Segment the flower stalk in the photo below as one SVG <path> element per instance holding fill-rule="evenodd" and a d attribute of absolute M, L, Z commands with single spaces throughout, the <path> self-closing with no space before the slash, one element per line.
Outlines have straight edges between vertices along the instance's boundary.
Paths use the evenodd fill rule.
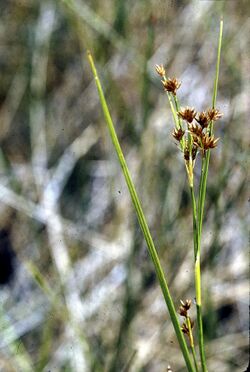
<path fill-rule="evenodd" d="M 197 114 L 194 108 L 187 107 L 181 110 L 177 96 L 177 90 L 181 84 L 176 78 L 170 79 L 166 77 L 166 71 L 161 64 L 161 75 L 156 67 L 156 72 L 163 78 L 162 83 L 166 92 L 171 96 L 175 103 L 175 114 L 174 112 L 175 129 L 172 135 L 179 144 L 179 149 L 183 152 L 190 190 L 193 216 L 193 233 L 194 255 L 194 273 L 196 300 L 196 307 L 198 331 L 198 339 L 202 372 L 207 372 L 205 353 L 203 329 L 202 317 L 201 272 L 200 264 L 201 260 L 201 239 L 207 180 L 210 156 L 210 151 L 217 146 L 219 138 L 215 139 L 213 132 L 214 122 L 221 118 L 222 114 L 219 110 L 215 108 L 218 88 L 219 71 L 222 41 L 223 25 L 223 21 L 221 18 L 217 55 L 217 59 L 212 104 L 212 108 Z M 198 202 L 197 204 L 194 190 L 194 175 L 193 170 L 195 165 L 195 161 L 198 153 L 201 153 L 202 161 L 200 179 L 198 194 Z M 184 130 L 180 122 L 176 123 L 176 115 L 186 123 L 186 130 Z M 196 370 L 198 370 L 196 361 L 194 361 Z M 192 337 L 191 347 L 192 349 L 193 339 Z M 173 107 L 171 107 L 172 113 L 173 113 Z M 186 324 L 188 330 L 188 324 Z"/>
<path fill-rule="evenodd" d="M 195 264 L 200 267 L 200 257 L 202 228 L 205 202 L 207 180 L 209 164 L 210 156 L 210 150 L 208 150 L 202 160 L 202 166 L 200 182 L 199 191 L 198 213 L 198 217 L 197 242 L 197 255 Z M 220 24 L 220 28 L 218 44 L 217 57 L 216 69 L 214 85 L 213 93 L 212 106 L 212 110 L 208 112 L 209 120 L 210 118 L 209 131 L 209 135 L 213 134 L 213 122 L 221 117 L 221 113 L 217 110 L 215 108 L 217 97 L 218 88 L 219 72 L 221 53 L 222 42 L 223 28 L 223 19 L 221 19 Z M 197 303 L 197 316 L 199 335 L 199 344 L 201 360 L 202 368 L 202 372 L 207 372 L 207 368 L 206 363 L 204 346 L 203 327 L 202 319 L 201 300 L 201 290 L 199 290 L 200 297 L 196 299 Z M 201 288 L 200 271 L 199 267 L 197 279 L 197 286 L 199 285 Z"/>
<path fill-rule="evenodd" d="M 198 367 L 196 354 L 194 345 L 194 341 L 193 334 L 192 330 L 194 326 L 194 322 L 191 318 L 189 314 L 189 311 L 191 307 L 191 300 L 186 300 L 185 303 L 183 301 L 179 301 L 181 302 L 181 306 L 179 308 L 179 314 L 185 318 L 185 320 L 182 325 L 181 329 L 183 333 L 187 335 L 189 340 L 191 350 L 195 368 L 195 371 L 197 372 L 199 371 Z"/>

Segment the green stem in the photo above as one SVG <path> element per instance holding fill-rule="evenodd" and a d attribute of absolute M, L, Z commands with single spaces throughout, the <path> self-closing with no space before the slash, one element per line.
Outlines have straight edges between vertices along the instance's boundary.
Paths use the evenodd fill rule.
<path fill-rule="evenodd" d="M 196 304 L 197 315 L 198 333 L 199 347 L 202 366 L 202 371 L 207 371 L 206 367 L 205 356 L 204 344 L 203 329 L 202 319 L 201 304 L 201 280 L 200 257 L 200 243 L 198 227 L 197 222 L 197 212 L 196 201 L 194 193 L 193 187 L 190 187 L 192 204 L 193 216 L 193 232 L 194 246 L 195 268 L 195 282 Z"/>
<path fill-rule="evenodd" d="M 204 342 L 203 326 L 202 317 L 202 308 L 197 302 L 196 307 L 197 317 L 198 333 L 198 337 L 200 354 L 202 369 L 203 372 L 207 372 L 205 353 Z M 199 264 L 199 268 L 200 266 L 200 256 L 199 259 L 197 262 L 197 267 Z M 199 277 L 200 279 L 200 268 L 199 269 L 198 267 Z M 200 297 L 200 302 L 201 300 L 201 295 Z"/>
<path fill-rule="evenodd" d="M 93 59 L 89 51 L 88 54 L 88 59 L 96 84 L 105 119 L 114 146 L 126 181 L 137 216 L 141 228 L 148 247 L 148 250 L 154 265 L 155 269 L 161 288 L 173 325 L 188 371 L 194 372 L 194 370 L 189 354 L 188 348 L 179 324 L 179 322 L 172 299 L 158 255 L 145 218 L 141 205 L 138 197 L 125 159 L 121 148 L 119 142 L 109 111 L 104 95 L 103 91 L 95 66 Z"/>
<path fill-rule="evenodd" d="M 172 95 L 174 98 L 175 106 L 175 110 L 176 108 L 175 114 L 177 118 L 178 122 L 176 125 L 176 126 L 178 129 L 182 129 L 183 130 L 182 124 L 182 120 L 180 116 L 178 114 L 179 110 L 180 112 L 180 107 L 178 99 L 176 95 Z M 184 137 L 183 136 L 180 142 L 180 146 L 182 150 L 183 151 L 184 151 L 185 145 Z"/>
<path fill-rule="evenodd" d="M 197 250 L 197 228 L 198 230 L 197 221 L 197 213 L 196 202 L 194 193 L 193 186 L 190 186 L 191 197 L 192 203 L 193 221 L 193 231 L 194 249 L 194 256 L 196 260 Z"/>
<path fill-rule="evenodd" d="M 171 95 L 168 91 L 167 94 L 171 110 L 174 120 L 176 128 L 178 129 L 180 128 L 179 123 L 178 117 L 176 113 L 175 108 L 174 108 L 172 100 Z"/>
<path fill-rule="evenodd" d="M 199 372 L 197 361 L 196 354 L 194 347 L 194 346 L 195 345 L 191 346 L 191 349 L 194 362 L 196 372 Z"/>
<path fill-rule="evenodd" d="M 193 338 L 191 322 L 190 317 L 187 317 L 187 324 L 189 332 L 189 336 L 190 344 L 191 349 L 194 362 L 196 372 L 199 372 L 197 361 L 196 353 L 195 351 Z"/>
<path fill-rule="evenodd" d="M 202 318 L 201 303 L 201 280 L 200 257 L 200 244 L 199 233 L 197 223 L 197 215 L 196 202 L 194 194 L 193 187 L 191 187 L 191 194 L 193 214 L 193 232 L 194 246 L 195 268 L 195 283 L 196 303 L 197 317 L 198 333 L 199 347 L 202 366 L 203 372 L 207 371 L 205 357 L 204 343 L 203 328 Z"/>
<path fill-rule="evenodd" d="M 174 93 L 173 95 L 175 104 L 176 112 L 178 113 L 180 110 L 180 108 L 178 100 L 176 95 Z M 178 120 L 179 128 L 183 129 L 182 128 L 182 125 L 180 116 L 178 116 Z"/>
<path fill-rule="evenodd" d="M 223 18 L 221 18 L 220 23 L 220 28 L 218 44 L 217 55 L 216 72 L 214 84 L 213 96 L 212 103 L 212 107 L 215 108 L 217 96 L 218 86 L 219 77 L 219 73 L 221 54 L 222 41 L 223 29 Z"/>
<path fill-rule="evenodd" d="M 210 156 L 210 150 L 208 150 L 202 160 L 202 165 L 200 183 L 199 190 L 198 213 L 197 245 L 197 254 L 195 262 L 195 273 L 196 289 L 199 285 L 201 288 L 200 270 L 200 259 L 201 241 L 202 229 L 206 191 L 207 180 L 209 164 Z M 202 371 L 205 372 L 207 371 L 205 356 L 204 344 L 203 329 L 202 319 L 201 296 L 201 289 L 199 289 L 196 293 L 197 318 L 198 326 L 199 344 L 201 360 L 202 367 Z M 218 44 L 217 57 L 216 70 L 213 93 L 212 107 L 215 108 L 217 96 L 218 87 L 219 73 L 220 62 L 222 41 L 223 27 L 223 21 L 221 18 L 220 24 L 220 28 Z M 213 129 L 213 122 L 211 122 L 209 128 L 209 132 L 211 136 Z"/>

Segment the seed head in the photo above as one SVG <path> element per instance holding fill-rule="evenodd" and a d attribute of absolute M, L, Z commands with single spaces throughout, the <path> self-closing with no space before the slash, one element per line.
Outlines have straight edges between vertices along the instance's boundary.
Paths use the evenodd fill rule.
<path fill-rule="evenodd" d="M 184 158 L 187 162 L 189 159 L 189 150 L 188 145 L 186 148 L 185 146 L 184 153 Z"/>
<path fill-rule="evenodd" d="M 179 314 L 184 317 L 187 317 L 187 311 L 184 307 L 180 306 L 179 309 Z"/>
<path fill-rule="evenodd" d="M 192 301 L 190 299 L 186 299 L 186 301 L 184 302 L 181 300 L 180 299 L 181 306 L 185 308 L 187 310 L 189 310 L 191 307 Z"/>
<path fill-rule="evenodd" d="M 209 120 L 206 112 L 204 111 L 200 113 L 199 112 L 198 118 L 195 118 L 196 121 L 200 124 L 203 129 L 207 127 L 208 125 Z"/>
<path fill-rule="evenodd" d="M 155 67 L 155 69 L 159 76 L 162 76 L 160 77 L 164 78 L 166 74 L 164 66 L 162 64 L 160 65 L 156 64 Z"/>
<path fill-rule="evenodd" d="M 188 326 L 188 319 L 186 319 L 183 323 L 181 327 L 182 332 L 185 334 L 190 335 L 189 329 Z M 189 317 L 190 325 L 192 330 L 194 327 L 194 321 Z"/>
<path fill-rule="evenodd" d="M 187 161 L 189 161 L 190 157 L 190 154 L 189 145 L 187 145 L 184 150 L 184 159 Z M 197 150 L 198 148 L 196 143 L 193 143 L 192 150 L 192 160 L 195 160 L 197 152 Z"/>
<path fill-rule="evenodd" d="M 207 111 L 207 115 L 210 121 L 216 121 L 222 117 L 224 115 L 217 109 L 208 109 Z"/>
<path fill-rule="evenodd" d="M 182 138 L 185 133 L 185 131 L 183 129 L 179 128 L 178 130 L 176 127 L 172 134 L 175 139 L 180 142 Z"/>
<path fill-rule="evenodd" d="M 162 81 L 163 86 L 165 91 L 167 91 L 173 94 L 174 95 L 176 95 L 176 92 L 179 87 L 180 87 L 181 83 L 175 78 L 170 79 L 169 77 L 169 79 L 163 80 Z"/>
<path fill-rule="evenodd" d="M 189 124 L 188 128 L 192 135 L 199 137 L 203 136 L 202 135 L 202 132 L 203 128 L 199 125 L 195 123 L 191 124 Z"/>
<path fill-rule="evenodd" d="M 190 309 L 191 305 L 191 300 L 186 300 L 184 303 L 181 299 L 180 303 L 181 301 L 181 306 L 179 308 L 179 314 L 182 316 L 187 317 L 188 315 L 188 310 Z"/>
<path fill-rule="evenodd" d="M 216 147 L 217 143 L 219 140 L 219 138 L 215 139 L 213 134 L 211 137 L 209 134 L 206 134 L 202 136 L 201 141 L 203 149 L 204 150 L 206 150 L 210 148 L 211 149 Z"/>
<path fill-rule="evenodd" d="M 189 330 L 187 324 L 184 322 L 181 327 L 182 332 L 185 334 L 189 335 Z"/>
<path fill-rule="evenodd" d="M 178 112 L 178 114 L 181 118 L 189 123 L 192 123 L 193 119 L 195 118 L 196 112 L 194 109 L 195 108 L 186 107 L 186 108 L 181 110 L 181 111 Z"/>

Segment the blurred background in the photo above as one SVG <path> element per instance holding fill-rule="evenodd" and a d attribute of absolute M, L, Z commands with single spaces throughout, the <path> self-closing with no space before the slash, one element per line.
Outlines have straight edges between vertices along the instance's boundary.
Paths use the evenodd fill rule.
<path fill-rule="evenodd" d="M 183 158 L 172 137 L 173 122 L 167 100 L 154 69 L 155 63 L 164 64 L 168 76 L 180 78 L 182 85 L 178 92 L 182 106 L 190 105 L 201 111 L 211 106 L 220 16 L 224 16 L 224 31 L 217 107 L 224 113 L 223 119 L 216 123 L 215 131 L 221 142 L 211 155 L 202 244 L 202 277 L 206 349 L 209 371 L 246 371 L 248 359 L 248 268 L 247 177 L 249 134 L 247 127 L 250 103 L 249 94 L 249 3 L 245 1 L 105 0 L 43 0 L 0 0 L 0 318 L 0 371 L 77 371 L 122 371 L 165 372 L 169 364 L 174 372 L 186 370 L 166 308 L 101 111 L 95 85 L 86 59 L 86 49 L 90 48 L 94 56 L 114 122 L 167 277 L 171 293 L 177 309 L 180 299 L 194 298 L 192 231 L 192 212 Z M 196 178 L 199 178 L 199 158 L 196 167 Z M 195 305 L 190 311 L 195 318 Z"/>

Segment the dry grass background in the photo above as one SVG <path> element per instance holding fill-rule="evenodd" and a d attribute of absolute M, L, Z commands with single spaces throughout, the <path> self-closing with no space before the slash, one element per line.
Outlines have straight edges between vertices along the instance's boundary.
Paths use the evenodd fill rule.
<path fill-rule="evenodd" d="M 192 247 L 192 216 L 185 171 L 181 157 L 171 137 L 173 124 L 167 101 L 154 70 L 155 63 L 164 63 L 169 75 L 178 77 L 182 82 L 180 97 L 182 105 L 194 105 L 199 111 L 210 106 L 214 73 L 220 14 L 224 16 L 225 29 L 223 41 L 218 106 L 224 113 L 223 119 L 214 130 L 221 139 L 219 146 L 212 154 L 208 183 L 202 252 L 205 334 L 209 371 L 246 371 L 248 358 L 248 277 L 247 190 L 249 90 L 249 58 L 247 52 L 250 27 L 248 1 L 162 1 L 124 0 L 60 1 L 11 0 L 0 2 L 0 124 L 0 267 L 3 274 L 10 261 L 15 263 L 15 273 L 10 282 L 0 287 L 0 371 L 123 371 L 164 372 L 170 363 L 174 372 L 185 370 L 172 327 L 114 152 L 105 127 L 96 91 L 87 62 L 84 48 L 90 47 L 94 54 L 121 142 L 146 213 L 170 286 L 177 307 L 180 299 L 194 298 Z"/>

